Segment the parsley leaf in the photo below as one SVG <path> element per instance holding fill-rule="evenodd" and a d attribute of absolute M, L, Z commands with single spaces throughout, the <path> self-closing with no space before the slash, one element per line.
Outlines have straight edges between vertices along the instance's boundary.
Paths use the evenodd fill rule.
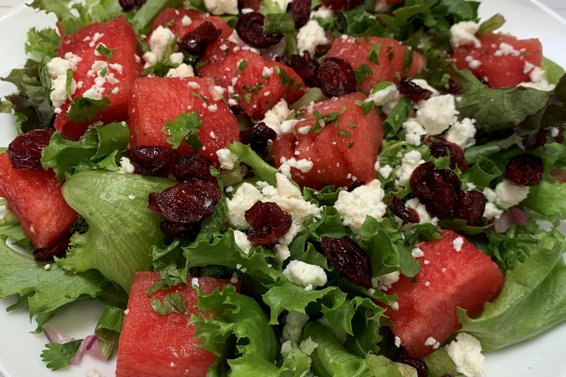
<path fill-rule="evenodd" d="M 248 64 L 246 59 L 243 59 L 239 61 L 238 65 L 238 69 L 236 73 L 236 76 L 239 76 L 240 73 L 247 68 Z"/>
<path fill-rule="evenodd" d="M 188 305 L 188 301 L 184 300 L 182 294 L 177 291 L 173 293 L 165 295 L 162 303 L 157 299 L 151 299 L 151 305 L 154 311 L 159 315 L 166 315 L 171 313 L 175 313 L 185 315 Z"/>
<path fill-rule="evenodd" d="M 113 59 L 113 54 L 112 50 L 117 50 L 115 49 L 110 49 L 101 43 L 96 47 L 96 51 L 105 58 L 110 61 Z"/>
<path fill-rule="evenodd" d="M 204 121 L 199 118 L 197 111 L 186 114 L 179 114 L 175 121 L 165 121 L 166 129 L 162 130 L 165 134 L 170 136 L 166 141 L 176 150 L 181 144 L 183 140 L 187 140 L 193 151 L 199 151 L 203 146 L 198 137 L 198 128 L 202 127 Z"/>
<path fill-rule="evenodd" d="M 50 343 L 46 344 L 47 349 L 42 351 L 41 356 L 43 361 L 48 363 L 47 367 L 54 371 L 62 368 L 68 365 L 70 359 L 75 356 L 83 341 L 82 338 L 78 340 L 62 344 L 54 343 Z"/>
<path fill-rule="evenodd" d="M 354 74 L 358 85 L 362 84 L 364 79 L 369 77 L 373 74 L 373 70 L 366 64 L 362 64 L 360 67 L 354 70 Z"/>
<path fill-rule="evenodd" d="M 338 128 L 338 122 L 337 118 L 343 114 L 346 109 L 345 105 L 340 112 L 335 112 L 322 115 L 319 111 L 314 111 L 314 117 L 300 121 L 302 122 L 306 122 L 314 120 L 320 121 L 311 127 L 310 132 L 320 132 L 325 125 L 332 122 L 336 121 L 335 127 Z"/>
<path fill-rule="evenodd" d="M 79 97 L 73 102 L 67 115 L 67 119 L 72 121 L 76 123 L 83 123 L 90 122 L 94 121 L 97 117 L 97 111 L 102 113 L 106 111 L 109 107 L 110 100 L 106 97 L 99 100 L 94 100 L 89 98 L 83 97 Z"/>
<path fill-rule="evenodd" d="M 382 45 L 383 44 L 381 44 L 370 45 L 372 46 L 370 48 L 369 61 L 379 65 L 379 57 Z"/>

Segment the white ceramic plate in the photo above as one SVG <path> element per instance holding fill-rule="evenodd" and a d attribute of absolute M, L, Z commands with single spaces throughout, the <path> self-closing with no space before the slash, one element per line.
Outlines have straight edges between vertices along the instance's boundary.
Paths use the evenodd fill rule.
<path fill-rule="evenodd" d="M 34 323 L 30 323 L 26 309 L 21 309 L 8 313 L 4 309 L 14 303 L 13 298 L 0 299 L 0 373 L 7 377 L 25 377 L 84 376 L 88 369 L 97 369 L 106 377 L 114 376 L 114 362 L 103 363 L 87 354 L 80 366 L 71 366 L 55 373 L 48 370 L 39 356 L 47 341 L 43 335 L 35 335 L 28 333 L 35 329 Z M 530 377 L 534 376 L 555 377 L 566 377 L 566 364 L 563 360 L 563 353 L 566 348 L 566 322 L 529 341 L 486 355 L 489 369 L 488 377 Z M 522 38 L 537 37 L 542 41 L 545 56 L 566 67 L 566 21 L 535 0 L 485 0 L 480 8 L 480 14 L 484 19 L 496 13 L 502 13 L 508 20 L 504 30 Z M 0 18 L 0 53 L 0 77 L 5 77 L 13 67 L 21 67 L 25 62 L 24 45 L 27 30 L 33 26 L 40 28 L 54 25 L 55 17 L 37 13 L 23 6 Z M 103 305 L 86 301 L 72 305 L 53 319 L 51 323 L 68 335 L 77 338 L 82 338 L 91 333 L 103 309 Z M 12 116 L 0 113 L 0 146 L 6 146 L 15 136 Z M 16 90 L 11 84 L 0 82 L 0 97 Z"/>

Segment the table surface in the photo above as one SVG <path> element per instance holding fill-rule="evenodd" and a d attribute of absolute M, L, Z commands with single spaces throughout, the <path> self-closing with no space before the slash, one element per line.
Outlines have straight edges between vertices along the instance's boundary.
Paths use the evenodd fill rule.
<path fill-rule="evenodd" d="M 566 0 L 534 0 L 541 3 L 546 5 L 557 13 L 566 18 Z M 0 0 L 0 17 L 9 12 L 11 8 L 25 2 L 24 0 Z"/>

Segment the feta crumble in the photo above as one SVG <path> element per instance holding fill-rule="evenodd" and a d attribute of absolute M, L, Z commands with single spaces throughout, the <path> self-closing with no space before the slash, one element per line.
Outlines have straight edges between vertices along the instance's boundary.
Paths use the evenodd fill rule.
<path fill-rule="evenodd" d="M 396 174 L 398 178 L 398 182 L 397 182 L 399 186 L 405 186 L 409 181 L 412 172 L 421 164 L 425 162 L 422 160 L 420 152 L 413 150 L 403 156 L 401 165 L 396 167 Z"/>
<path fill-rule="evenodd" d="M 456 252 L 460 252 L 462 249 L 462 248 L 464 241 L 462 237 L 457 237 L 457 238 L 453 240 L 453 246 Z"/>
<path fill-rule="evenodd" d="M 483 377 L 487 372 L 487 368 L 485 364 L 485 358 L 481 353 L 482 349 L 481 344 L 478 339 L 466 333 L 459 333 L 454 341 L 445 347 L 447 353 L 456 365 L 456 370 L 467 377 Z"/>
<path fill-rule="evenodd" d="M 450 142 L 454 143 L 465 149 L 475 144 L 475 136 L 476 132 L 475 123 L 475 119 L 465 118 L 451 126 L 446 135 L 446 139 Z"/>
<path fill-rule="evenodd" d="M 204 0 L 205 7 L 211 14 L 219 16 L 225 14 L 229 14 L 238 15 L 239 12 L 238 7 L 238 0 Z"/>
<path fill-rule="evenodd" d="M 289 281 L 296 285 L 306 287 L 310 285 L 314 288 L 325 285 L 327 282 L 327 275 L 321 267 L 296 260 L 292 260 L 283 271 L 283 275 L 287 277 Z"/>
<path fill-rule="evenodd" d="M 318 45 L 328 44 L 328 40 L 324 30 L 316 20 L 311 20 L 298 31 L 297 37 L 297 46 L 300 53 L 302 55 L 304 51 L 308 51 L 312 57 L 313 55 L 314 57 L 315 49 Z"/>
<path fill-rule="evenodd" d="M 463 46 L 474 44 L 475 47 L 481 47 L 481 43 L 475 35 L 479 30 L 479 26 L 477 23 L 470 21 L 463 21 L 453 25 L 450 29 L 451 42 L 454 47 Z"/>
<path fill-rule="evenodd" d="M 349 226 L 355 234 L 359 234 L 360 229 L 367 215 L 371 216 L 380 221 L 385 213 L 387 206 L 383 203 L 384 193 L 379 180 L 372 180 L 370 183 L 356 188 L 352 192 L 345 191 L 341 191 L 338 196 L 335 206 L 345 226 Z"/>

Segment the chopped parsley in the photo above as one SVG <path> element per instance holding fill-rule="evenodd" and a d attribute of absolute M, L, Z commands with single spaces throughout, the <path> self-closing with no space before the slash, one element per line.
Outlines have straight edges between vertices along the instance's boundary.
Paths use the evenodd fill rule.
<path fill-rule="evenodd" d="M 67 115 L 67 119 L 76 123 L 83 123 L 90 122 L 94 121 L 97 117 L 97 111 L 102 113 L 106 111 L 109 107 L 110 100 L 107 96 L 99 100 L 94 100 L 89 98 L 83 97 L 79 97 L 74 100 Z"/>
<path fill-rule="evenodd" d="M 180 113 L 174 121 L 165 121 L 166 128 L 162 131 L 166 134 L 170 136 L 166 141 L 171 145 L 173 149 L 177 149 L 185 139 L 187 141 L 193 151 L 201 150 L 203 146 L 198 137 L 198 130 L 205 122 L 199 118 L 197 110 L 186 114 Z"/>
<path fill-rule="evenodd" d="M 117 49 L 110 49 L 105 46 L 101 43 L 96 47 L 96 51 L 105 58 L 110 61 L 113 59 L 113 53 L 112 51 Z"/>
<path fill-rule="evenodd" d="M 151 305 L 154 311 L 159 315 L 166 315 L 172 313 L 183 315 L 187 314 L 188 301 L 184 300 L 182 294 L 177 291 L 173 293 L 165 295 L 165 296 L 162 302 L 157 299 L 151 299 Z"/>
<path fill-rule="evenodd" d="M 236 76 L 239 76 L 241 72 L 247 68 L 248 64 L 246 59 L 242 59 L 238 64 L 238 69 L 236 73 Z"/>

